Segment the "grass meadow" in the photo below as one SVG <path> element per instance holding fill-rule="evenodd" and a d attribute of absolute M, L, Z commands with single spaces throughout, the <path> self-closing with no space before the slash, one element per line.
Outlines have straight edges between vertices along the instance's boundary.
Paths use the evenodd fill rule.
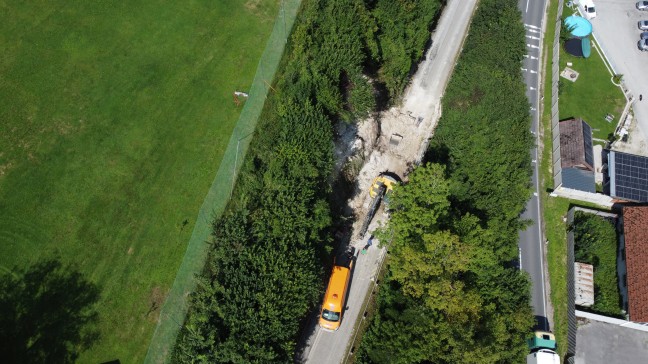
<path fill-rule="evenodd" d="M 612 76 L 605 67 L 604 61 L 596 50 L 592 49 L 591 57 L 587 59 L 572 56 L 561 50 L 560 54 L 561 72 L 565 67 L 568 61 L 572 63 L 571 68 L 577 70 L 580 74 L 576 82 L 569 81 L 561 77 L 561 90 L 559 102 L 559 114 L 561 119 L 572 117 L 579 117 L 586 121 L 593 128 L 593 137 L 599 139 L 607 139 L 609 134 L 613 133 L 620 118 L 626 101 L 621 90 L 612 83 Z M 608 113 L 614 116 L 613 122 L 608 122 L 605 117 Z"/>
<path fill-rule="evenodd" d="M 53 256 L 74 265 L 103 290 L 98 306 L 100 341 L 80 356 L 79 362 L 96 363 L 118 359 L 123 363 L 142 363 L 161 306 L 183 256 L 198 210 L 213 179 L 240 110 L 232 101 L 232 92 L 248 89 L 278 9 L 278 0 L 234 0 L 171 2 L 148 0 L 140 2 L 80 2 L 48 1 L 24 2 L 11 0 L 3 3 L 0 13 L 0 205 L 0 269 L 7 271 Z"/>

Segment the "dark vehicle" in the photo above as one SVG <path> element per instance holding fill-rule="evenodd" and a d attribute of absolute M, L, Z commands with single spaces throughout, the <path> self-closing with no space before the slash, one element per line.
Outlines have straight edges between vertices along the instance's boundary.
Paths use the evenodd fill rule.
<path fill-rule="evenodd" d="M 641 30 L 648 30 L 648 20 L 640 20 L 638 23 L 638 28 Z"/>
<path fill-rule="evenodd" d="M 642 51 L 648 51 L 648 39 L 641 39 L 638 43 L 638 49 Z"/>

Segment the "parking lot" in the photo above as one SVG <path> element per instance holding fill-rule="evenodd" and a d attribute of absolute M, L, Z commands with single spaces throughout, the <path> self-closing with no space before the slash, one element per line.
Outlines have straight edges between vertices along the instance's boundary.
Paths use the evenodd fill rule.
<path fill-rule="evenodd" d="M 635 8 L 636 1 L 626 0 L 596 0 L 597 17 L 591 20 L 593 27 L 593 34 L 597 42 L 611 64 L 614 73 L 624 75 L 624 81 L 631 94 L 635 96 L 634 112 L 638 125 L 638 130 L 643 134 L 644 139 L 648 139 L 648 52 L 643 52 L 638 49 L 637 44 L 641 32 L 638 28 L 637 24 L 639 20 L 648 20 L 648 11 L 640 11 Z M 639 102 L 639 95 L 644 95 L 645 100 Z"/>

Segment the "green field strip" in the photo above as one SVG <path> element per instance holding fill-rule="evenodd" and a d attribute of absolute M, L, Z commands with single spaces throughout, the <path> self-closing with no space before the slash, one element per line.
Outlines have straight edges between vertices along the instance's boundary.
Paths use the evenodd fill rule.
<path fill-rule="evenodd" d="M 230 198 L 231 190 L 247 150 L 265 101 L 269 88 L 282 57 L 289 33 L 293 25 L 302 0 L 287 0 L 282 2 L 271 34 L 258 65 L 257 69 L 249 94 L 230 139 L 214 180 L 201 207 L 181 265 L 160 313 L 159 320 L 148 349 L 145 363 L 163 363 L 169 360 L 178 333 L 188 311 L 190 293 L 194 291 L 197 283 L 196 275 L 200 273 L 207 258 L 213 220 L 223 212 Z"/>

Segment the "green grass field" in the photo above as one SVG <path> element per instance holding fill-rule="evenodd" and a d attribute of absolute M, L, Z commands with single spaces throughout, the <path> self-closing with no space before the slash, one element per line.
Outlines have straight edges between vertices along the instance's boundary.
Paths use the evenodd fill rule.
<path fill-rule="evenodd" d="M 80 362 L 95 363 L 118 359 L 123 363 L 142 362 L 161 306 L 183 256 L 199 208 L 212 181 L 240 110 L 232 101 L 232 92 L 248 89 L 278 9 L 278 0 L 230 0 L 213 2 L 195 1 L 174 3 L 161 1 L 127 2 L 5 2 L 0 13 L 0 151 L 0 268 L 9 271 L 52 255 L 74 264 L 103 290 L 99 307 L 101 340 L 81 356 Z"/>

